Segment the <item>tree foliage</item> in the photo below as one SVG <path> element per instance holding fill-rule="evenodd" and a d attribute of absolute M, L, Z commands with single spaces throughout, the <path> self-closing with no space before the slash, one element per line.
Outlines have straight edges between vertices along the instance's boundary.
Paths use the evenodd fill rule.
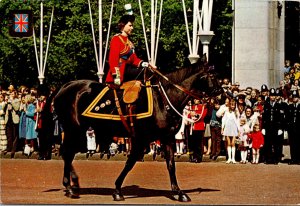
<path fill-rule="evenodd" d="M 44 0 L 44 37 L 43 42 L 45 51 L 48 35 L 52 8 L 54 7 L 54 16 L 50 43 L 45 75 L 45 82 L 50 85 L 60 85 L 70 80 L 87 78 L 97 80 L 97 70 L 89 12 L 88 4 L 88 0 L 74 0 L 70 1 L 50 0 Z M 16 85 L 21 85 L 36 86 L 38 83 L 38 73 L 33 38 L 13 38 L 8 35 L 8 15 L 10 10 L 19 9 L 31 9 L 33 12 L 34 28 L 37 39 L 37 49 L 39 52 L 40 18 L 40 0 L 26 0 L 25 2 L 20 0 L 2 0 L 0 3 L 0 25 L 1 29 L 0 40 L 0 78 L 3 84 L 12 83 Z M 172 70 L 178 67 L 186 66 L 190 64 L 187 58 L 189 54 L 182 5 L 180 0 L 164 0 L 158 51 L 157 64 L 163 71 Z M 231 28 L 232 22 L 230 1 L 215 0 L 213 12 L 212 29 L 215 33 L 210 47 L 211 51 L 210 57 L 212 61 L 211 64 L 215 62 L 219 63 L 222 68 L 226 67 L 230 68 L 231 60 Z M 119 19 L 125 12 L 124 5 L 130 2 L 137 17 L 134 26 L 135 27 L 132 39 L 136 47 L 136 52 L 142 59 L 147 60 L 147 56 L 143 31 L 138 1 L 120 0 L 115 0 L 112 20 L 110 37 L 118 32 L 116 26 Z M 111 0 L 102 0 L 103 16 L 103 48 L 105 48 L 105 42 L 107 33 L 111 4 Z M 98 0 L 91 0 L 91 5 L 93 13 L 93 23 L 98 47 Z M 145 23 L 146 28 L 150 29 L 150 1 L 142 0 L 142 6 Z M 186 0 L 186 7 L 193 9 L 193 4 L 192 0 Z M 190 16 L 189 21 L 190 32 L 192 30 L 192 19 Z M 150 47 L 150 34 L 148 31 L 147 38 Z"/>

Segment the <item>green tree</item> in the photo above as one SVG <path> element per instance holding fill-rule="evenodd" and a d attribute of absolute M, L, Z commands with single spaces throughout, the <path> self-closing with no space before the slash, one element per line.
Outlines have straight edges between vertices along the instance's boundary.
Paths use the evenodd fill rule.
<path fill-rule="evenodd" d="M 97 80 L 97 70 L 89 15 L 88 0 L 76 0 L 68 1 L 50 0 L 44 1 L 44 51 L 46 46 L 52 7 L 55 7 L 52 31 L 44 82 L 50 85 L 60 85 L 70 80 L 87 78 Z M 40 1 L 27 0 L 25 4 L 22 0 L 0 0 L 1 27 L 0 44 L 0 79 L 6 84 L 11 82 L 16 85 L 38 86 L 38 80 L 37 66 L 34 48 L 33 38 L 13 38 L 8 35 L 8 15 L 10 10 L 17 9 L 32 9 L 34 18 L 34 27 L 37 38 L 38 52 L 39 48 Z M 182 5 L 180 0 L 164 0 L 158 53 L 157 64 L 163 71 L 168 71 L 180 67 L 186 66 L 190 64 L 187 58 L 189 54 Z M 215 64 L 215 62 L 221 62 L 220 68 L 225 66 L 230 68 L 231 60 L 231 7 L 230 0 L 223 1 L 219 0 L 215 0 L 212 24 L 212 28 L 216 34 L 211 42 L 210 51 L 211 64 Z M 120 0 L 115 1 L 110 37 L 117 32 L 117 22 L 124 13 L 124 4 L 131 3 L 136 16 L 135 29 L 132 39 L 136 47 L 136 52 L 142 59 L 147 60 L 146 49 L 139 8 L 138 1 Z M 104 25 L 102 29 L 108 29 L 111 1 L 109 0 L 102 0 Z M 96 39 L 98 39 L 98 0 L 91 0 Z M 142 6 L 146 28 L 150 28 L 150 0 L 148 1 L 142 1 Z M 193 4 L 192 0 L 186 0 L 186 7 L 191 9 Z M 191 31 L 193 19 L 189 18 L 189 26 Z M 147 39 L 150 40 L 150 33 L 147 33 Z M 103 31 L 104 40 L 107 34 Z M 97 40 L 97 47 L 99 43 Z"/>

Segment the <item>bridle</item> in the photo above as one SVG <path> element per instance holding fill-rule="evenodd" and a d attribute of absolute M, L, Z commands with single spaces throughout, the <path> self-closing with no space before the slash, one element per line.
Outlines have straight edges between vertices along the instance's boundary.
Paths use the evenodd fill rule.
<path fill-rule="evenodd" d="M 148 67 L 152 73 L 156 73 L 176 88 L 188 95 L 187 97 L 190 96 L 195 98 L 196 99 L 201 99 L 199 95 L 186 89 L 183 87 L 170 81 L 169 78 L 164 75 L 155 68 L 151 67 Z M 203 113 L 203 109 L 200 117 L 195 120 L 189 118 L 183 115 L 173 106 L 166 93 L 160 81 L 158 86 L 161 90 L 164 97 L 172 109 L 180 116 L 184 119 L 192 123 L 199 121 L 201 118 Z"/>
<path fill-rule="evenodd" d="M 196 99 L 202 100 L 201 99 L 201 97 L 197 94 L 193 92 L 188 90 L 181 86 L 175 83 L 171 82 L 171 80 L 169 80 L 169 78 L 164 75 L 159 71 L 156 68 L 152 67 L 149 65 L 148 69 L 154 73 L 158 74 L 160 76 L 172 85 L 181 91 L 190 96 L 195 98 Z"/>

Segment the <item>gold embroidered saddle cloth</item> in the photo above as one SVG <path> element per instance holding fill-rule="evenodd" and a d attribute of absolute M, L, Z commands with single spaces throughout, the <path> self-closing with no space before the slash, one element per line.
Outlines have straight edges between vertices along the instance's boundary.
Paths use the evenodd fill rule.
<path fill-rule="evenodd" d="M 128 117 L 127 104 L 134 103 L 136 107 L 135 112 L 136 119 L 140 119 L 152 116 L 153 110 L 153 96 L 150 81 L 146 81 L 146 87 L 141 87 L 141 82 L 136 80 L 132 81 L 124 82 L 120 89 L 117 89 L 117 95 L 123 115 L 125 119 Z M 98 94 L 84 111 L 82 114 L 84 116 L 93 118 L 115 120 L 121 120 L 115 100 L 114 91 L 107 86 L 101 90 L 99 94 Z"/>

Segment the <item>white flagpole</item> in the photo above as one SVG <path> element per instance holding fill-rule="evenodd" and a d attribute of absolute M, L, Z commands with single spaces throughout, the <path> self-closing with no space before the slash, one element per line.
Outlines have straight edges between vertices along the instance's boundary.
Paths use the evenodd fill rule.
<path fill-rule="evenodd" d="M 42 73 L 44 76 L 45 70 L 47 59 L 48 53 L 50 41 L 51 32 L 52 28 L 53 17 L 54 13 L 54 8 L 53 6 L 52 11 L 50 23 L 50 25 L 48 37 L 46 50 L 44 63 Z"/>
<path fill-rule="evenodd" d="M 40 65 L 40 67 L 39 65 L 40 70 L 38 78 L 40 80 L 40 84 L 43 84 L 44 75 L 42 74 L 43 64 L 43 1 L 41 1 L 41 5 L 40 6 L 41 10 L 40 14 L 41 18 L 40 23 L 40 63 L 39 61 Z"/>
<path fill-rule="evenodd" d="M 99 82 L 102 83 L 102 79 L 104 74 L 102 64 L 102 52 L 103 54 L 102 50 L 103 46 L 102 44 L 103 44 L 102 38 L 103 40 L 102 31 L 102 0 L 99 0 L 98 11 L 99 9 L 99 20 L 98 18 L 99 24 L 98 23 L 99 27 L 99 65 L 98 63 L 99 67 L 97 74 L 99 78 Z"/>
<path fill-rule="evenodd" d="M 139 4 L 141 19 L 143 28 L 144 36 L 146 47 L 147 55 L 149 61 L 150 59 L 149 49 L 148 45 L 146 33 L 144 20 L 143 15 L 141 3 L 141 1 L 139 0 Z"/>
<path fill-rule="evenodd" d="M 185 2 L 186 1 L 182 0 L 183 9 L 185 21 L 186 27 L 187 38 L 188 42 L 189 50 L 190 54 L 192 54 L 192 48 L 191 44 L 189 31 L 187 18 L 186 11 Z"/>
<path fill-rule="evenodd" d="M 96 43 L 94 31 L 93 22 L 91 9 L 90 0 L 88 0 L 89 11 L 91 24 L 92 34 L 94 46 L 95 55 L 97 66 L 98 72 L 100 67 L 101 66 L 99 66 L 98 55 Z"/>
<path fill-rule="evenodd" d="M 157 37 L 156 39 L 155 50 L 154 65 L 156 65 L 157 52 L 158 48 L 159 37 L 160 31 L 161 20 L 162 12 L 163 0 L 161 0 L 160 9 L 159 21 L 158 26 Z"/>
<path fill-rule="evenodd" d="M 112 17 L 113 10 L 114 0 L 112 0 L 110 15 L 109 23 L 107 33 L 106 43 L 104 55 L 102 67 L 104 68 L 105 66 L 105 62 L 108 48 L 108 44 L 109 40 L 110 32 Z"/>
<path fill-rule="evenodd" d="M 36 37 L 34 27 L 33 29 L 33 36 L 34 46 L 36 59 L 38 71 L 39 74 L 40 72 L 39 61 L 37 48 L 36 41 Z"/>

